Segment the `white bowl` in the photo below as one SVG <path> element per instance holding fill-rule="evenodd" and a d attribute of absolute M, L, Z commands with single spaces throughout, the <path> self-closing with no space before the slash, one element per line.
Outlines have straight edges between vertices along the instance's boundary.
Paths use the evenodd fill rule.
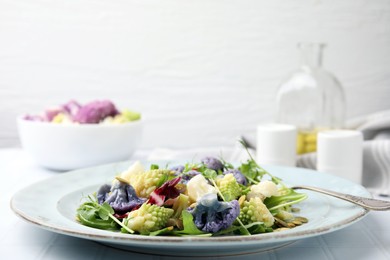
<path fill-rule="evenodd" d="M 50 169 L 59 170 L 68 170 L 96 165 L 129 159 L 136 149 L 140 141 L 142 134 L 143 122 L 141 120 L 120 124 L 85 124 L 81 125 L 75 124 L 64 125 L 45 122 L 28 121 L 20 117 L 17 120 L 20 140 L 23 148 L 42 166 Z"/>

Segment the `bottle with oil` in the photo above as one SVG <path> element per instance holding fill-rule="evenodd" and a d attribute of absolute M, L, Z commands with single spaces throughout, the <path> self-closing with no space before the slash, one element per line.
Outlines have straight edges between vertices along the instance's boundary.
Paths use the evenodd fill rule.
<path fill-rule="evenodd" d="M 299 43 L 298 47 L 301 54 L 301 66 L 286 80 L 281 84 L 277 93 L 277 121 L 281 123 L 291 124 L 297 126 L 298 130 L 297 145 L 297 153 L 300 154 L 316 151 L 317 132 L 325 129 L 342 128 L 344 121 L 346 110 L 346 104 L 344 92 L 342 87 L 338 80 L 329 72 L 322 68 L 321 64 L 322 60 L 322 53 L 325 45 L 321 43 Z"/>

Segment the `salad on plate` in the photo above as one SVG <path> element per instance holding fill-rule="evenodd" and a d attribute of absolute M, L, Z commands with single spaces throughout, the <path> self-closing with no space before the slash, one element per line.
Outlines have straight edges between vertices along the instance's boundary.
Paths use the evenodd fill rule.
<path fill-rule="evenodd" d="M 77 210 L 76 217 L 78 222 L 89 227 L 126 233 L 153 236 L 161 235 L 172 236 L 211 236 L 234 235 L 249 235 L 286 230 L 303 224 L 308 221 L 304 216 L 298 216 L 300 210 L 294 205 L 308 198 L 306 194 L 297 192 L 285 185 L 282 180 L 268 172 L 260 166 L 251 158 L 235 167 L 231 163 L 212 157 L 205 157 L 199 162 L 190 162 L 180 165 L 161 167 L 153 163 L 147 170 L 139 161 L 134 163 L 125 171 L 116 176 L 111 183 L 104 184 L 94 193 L 84 197 L 82 203 Z"/>

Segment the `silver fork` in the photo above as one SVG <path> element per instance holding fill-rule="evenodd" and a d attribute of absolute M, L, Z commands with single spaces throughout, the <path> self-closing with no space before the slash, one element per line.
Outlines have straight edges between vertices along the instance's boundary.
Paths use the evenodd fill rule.
<path fill-rule="evenodd" d="M 355 204 L 360 206 L 366 209 L 371 210 L 383 211 L 390 210 L 390 201 L 381 200 L 363 197 L 347 194 L 337 192 L 321 188 L 303 185 L 298 185 L 300 186 L 294 186 L 290 188 L 295 189 L 302 189 L 309 190 L 321 193 L 341 199 Z"/>
<path fill-rule="evenodd" d="M 303 185 L 295 186 L 290 188 L 295 189 L 304 189 L 313 191 L 321 193 L 341 199 L 355 204 L 360 206 L 366 209 L 371 210 L 383 211 L 390 210 L 390 201 L 387 201 L 369 198 L 351 195 L 349 194 L 345 194 L 325 189 L 316 187 Z M 242 141 L 244 146 L 252 149 L 256 150 L 256 145 L 242 135 L 240 138 Z"/>

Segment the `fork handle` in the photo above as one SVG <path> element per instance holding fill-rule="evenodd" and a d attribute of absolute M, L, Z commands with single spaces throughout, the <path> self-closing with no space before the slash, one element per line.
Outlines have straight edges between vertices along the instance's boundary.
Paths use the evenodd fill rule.
<path fill-rule="evenodd" d="M 302 189 L 309 190 L 321 193 L 341 199 L 358 205 L 366 209 L 370 210 L 383 211 L 390 210 L 390 201 L 381 200 L 363 197 L 346 194 L 328 190 L 326 189 L 316 187 L 301 185 L 297 186 L 290 187 L 293 189 Z"/>

